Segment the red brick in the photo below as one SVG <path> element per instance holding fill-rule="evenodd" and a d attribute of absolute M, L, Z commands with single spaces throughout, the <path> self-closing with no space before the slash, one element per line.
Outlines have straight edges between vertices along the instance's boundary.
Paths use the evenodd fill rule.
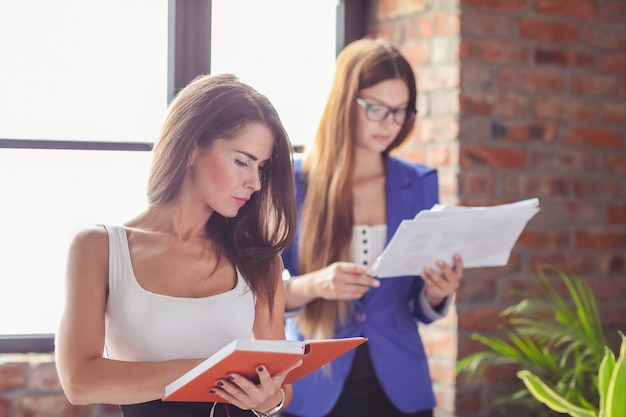
<path fill-rule="evenodd" d="M 460 3 L 462 9 L 465 13 L 465 8 L 469 7 L 473 7 L 489 9 L 500 11 L 523 11 L 528 10 L 529 6 L 529 0 L 509 0 L 505 1 L 497 0 L 461 0 Z"/>
<path fill-rule="evenodd" d="M 597 6 L 595 0 L 536 0 L 536 10 L 538 14 L 542 14 L 556 16 L 574 17 L 582 19 L 595 19 L 597 14 Z"/>
<path fill-rule="evenodd" d="M 576 126 L 568 129 L 566 132 L 563 140 L 565 145 L 579 145 L 597 148 L 622 148 L 624 145 L 624 134 L 623 130 L 618 130 L 586 126 Z"/>
<path fill-rule="evenodd" d="M 417 16 L 407 19 L 406 24 L 406 33 L 408 39 L 427 39 L 435 36 L 436 28 L 435 17 L 432 15 L 417 15 Z"/>
<path fill-rule="evenodd" d="M 441 66 L 433 66 L 421 67 L 415 70 L 416 74 L 417 84 L 419 92 L 429 92 L 439 90 L 447 90 L 459 88 L 460 78 L 460 73 L 458 65 L 443 65 Z"/>
<path fill-rule="evenodd" d="M 579 172 L 583 171 L 590 172 L 594 172 L 597 168 L 593 156 L 582 150 L 576 149 L 547 149 L 543 150 L 536 150 L 531 155 L 529 168 L 543 170 L 548 170 L 554 174 L 565 172 Z"/>
<path fill-rule="evenodd" d="M 564 176 L 548 176 L 544 174 L 522 173 L 502 173 L 502 193 L 506 195 L 530 195 L 538 197 L 545 196 L 568 196 L 571 192 L 569 183 L 570 179 Z"/>
<path fill-rule="evenodd" d="M 401 45 L 403 38 L 403 32 L 402 28 L 393 21 L 388 22 L 378 22 L 367 27 L 367 36 L 374 38 L 378 38 L 379 37 L 395 45 Z"/>
<path fill-rule="evenodd" d="M 410 146 L 410 144 L 406 144 L 394 152 L 394 155 L 401 156 L 408 159 L 416 162 L 425 163 L 424 148 L 421 148 Z"/>
<path fill-rule="evenodd" d="M 459 130 L 459 123 L 457 117 L 440 117 L 434 118 L 420 119 L 413 133 L 415 140 L 419 142 L 438 142 L 454 140 L 457 138 Z"/>
<path fill-rule="evenodd" d="M 600 107 L 601 114 L 600 118 L 602 122 L 620 124 L 626 123 L 626 101 L 622 102 L 603 102 Z"/>
<path fill-rule="evenodd" d="M 600 56 L 599 61 L 599 67 L 602 71 L 611 72 L 615 72 L 621 74 L 626 73 L 626 54 L 622 53 L 605 53 Z"/>
<path fill-rule="evenodd" d="M 520 91 L 526 93 L 530 92 L 553 93 L 561 93 L 564 89 L 564 72 L 544 69 L 536 69 L 513 67 L 503 68 L 498 79 L 499 86 L 508 90 Z"/>
<path fill-rule="evenodd" d="M 435 17 L 435 36 L 443 36 L 460 35 L 460 18 L 458 13 L 438 13 Z"/>
<path fill-rule="evenodd" d="M 430 44 L 427 42 L 415 42 L 411 44 L 406 44 L 401 47 L 401 51 L 409 63 L 413 66 L 418 66 L 427 64 L 430 60 L 431 54 Z"/>
<path fill-rule="evenodd" d="M 428 147 L 426 151 L 426 158 L 427 164 L 431 166 L 444 168 L 445 167 L 457 167 L 457 160 L 458 150 L 456 146 L 449 144 L 435 144 Z"/>
<path fill-rule="evenodd" d="M 623 91 L 626 85 L 626 78 L 622 77 L 616 77 L 597 75 L 582 75 L 580 76 L 572 76 L 571 81 L 571 91 L 576 94 L 591 96 L 617 96 Z"/>
<path fill-rule="evenodd" d="M 626 23 L 626 3 L 622 0 L 606 0 L 602 2 L 601 19 L 604 21 L 614 23 Z"/>
<path fill-rule="evenodd" d="M 0 417 L 10 417 L 10 402 L 4 398 L 0 398 Z"/>
<path fill-rule="evenodd" d="M 569 97 L 553 96 L 536 98 L 531 104 L 532 112 L 537 116 L 543 119 L 547 119 L 582 121 L 591 121 L 597 119 L 597 103 L 589 102 L 579 99 Z"/>
<path fill-rule="evenodd" d="M 626 257 L 623 255 L 615 253 L 604 253 L 600 255 L 600 259 L 598 263 L 599 272 L 603 274 L 619 274 L 619 284 L 622 287 L 616 286 L 614 288 L 622 288 L 619 297 L 623 299 L 626 298 L 626 290 L 623 289 L 626 282 L 623 277 L 626 272 Z M 606 298 L 610 299 L 615 297 L 616 293 L 610 290 Z"/>
<path fill-rule="evenodd" d="M 606 209 L 606 218 L 608 223 L 614 223 L 618 224 L 619 223 L 626 224 L 626 204 L 609 204 Z"/>
<path fill-rule="evenodd" d="M 527 63 L 529 58 L 529 46 L 516 42 L 512 42 L 493 40 L 481 40 L 461 39 L 459 54 L 461 60 L 478 61 L 482 61 L 494 63 Z"/>
<path fill-rule="evenodd" d="M 423 11 L 427 8 L 429 4 L 429 0 L 404 0 L 402 3 L 402 10 L 404 15 L 412 13 Z"/>
<path fill-rule="evenodd" d="M 552 47 L 543 47 L 539 46 L 535 49 L 534 56 L 535 62 L 540 65 L 552 65 L 570 68 L 575 67 L 575 68 L 592 69 L 595 63 L 592 52 Z"/>
<path fill-rule="evenodd" d="M 626 50 L 626 28 L 620 27 L 616 29 L 616 28 L 610 26 L 606 27 L 606 26 L 594 27 L 590 27 L 586 36 L 585 43 L 590 46 L 599 48 L 602 50 L 618 50 L 622 51 Z"/>
<path fill-rule="evenodd" d="M 533 249 L 549 250 L 564 249 L 570 249 L 572 242 L 572 237 L 570 232 L 566 230 L 540 230 L 529 228 L 525 228 L 519 239 L 519 246 Z M 540 216 L 542 215 L 541 211 L 535 216 Z"/>
<path fill-rule="evenodd" d="M 616 173 L 626 173 L 626 153 L 620 153 L 612 152 L 606 156 L 606 165 L 609 172 Z"/>
<path fill-rule="evenodd" d="M 29 381 L 28 386 L 29 390 L 41 392 L 50 391 L 61 391 L 62 389 L 58 377 L 55 364 L 53 363 L 43 363 L 41 364 L 34 365 L 29 368 Z"/>
<path fill-rule="evenodd" d="M 0 362 L 0 392 L 5 391 L 10 391 L 23 386 L 26 382 L 26 364 L 20 363 L 9 363 L 1 364 Z"/>
<path fill-rule="evenodd" d="M 460 122 L 458 136 L 459 143 L 483 143 L 492 141 L 492 127 L 494 123 L 490 117 L 482 116 L 469 116 L 463 115 Z"/>
<path fill-rule="evenodd" d="M 557 131 L 557 127 L 556 123 L 538 121 L 526 119 L 515 119 L 511 120 L 502 120 L 493 123 L 491 132 L 494 139 L 504 139 L 511 142 L 525 142 L 536 141 L 550 143 L 555 142 Z"/>
<path fill-rule="evenodd" d="M 436 411 L 451 414 L 455 412 L 455 389 L 441 385 L 433 385 L 433 391 L 435 396 L 436 404 Z"/>
<path fill-rule="evenodd" d="M 491 90 L 495 84 L 495 71 L 491 65 L 486 65 L 475 63 L 470 63 L 461 65 L 460 77 L 461 91 L 484 90 Z"/>
<path fill-rule="evenodd" d="M 613 227 L 609 228 L 603 228 L 599 227 L 591 228 L 576 230 L 576 247 L 580 249 L 598 249 L 613 250 L 626 248 L 626 227 L 620 228 Z"/>
<path fill-rule="evenodd" d="M 481 410 L 482 408 L 481 396 L 478 390 L 471 390 L 465 389 L 465 384 L 459 383 L 457 384 L 456 401 L 456 407 L 458 411 L 463 410 L 464 413 L 472 413 L 471 415 Z M 475 383 L 470 385 L 476 385 Z"/>
<path fill-rule="evenodd" d="M 433 383 L 437 384 L 454 385 L 456 378 L 456 373 L 454 364 L 448 363 L 450 362 L 434 359 L 429 360 L 429 367 L 430 371 L 433 381 Z"/>
<path fill-rule="evenodd" d="M 34 416 L 41 417 L 56 417 L 60 416 L 71 417 L 88 417 L 92 415 L 94 405 L 75 406 L 70 404 L 63 395 L 51 395 L 39 396 L 28 396 L 20 397 L 15 403 L 15 417 L 22 417 Z"/>
<path fill-rule="evenodd" d="M 522 168 L 526 167 L 527 153 L 526 149 L 512 149 L 499 147 L 477 146 L 466 146 L 461 146 L 460 153 L 460 167 L 466 167 L 481 166 L 486 167 L 505 168 Z"/>
<path fill-rule="evenodd" d="M 608 200 L 619 199 L 622 195 L 622 189 L 623 183 L 620 179 L 603 176 L 600 178 L 579 178 L 574 181 L 575 196 L 581 199 L 607 201 Z"/>
<path fill-rule="evenodd" d="M 550 252 L 543 250 L 539 250 L 531 256 L 530 263 L 535 269 L 539 269 L 547 265 L 566 271 L 580 275 L 585 275 L 594 271 L 596 260 L 594 259 L 587 260 L 579 254 L 571 254 L 560 252 Z"/>
<path fill-rule="evenodd" d="M 493 94 L 481 92 L 461 92 L 459 96 L 460 110 L 462 114 L 473 114 L 484 115 L 493 113 L 494 108 L 495 98 Z"/>
<path fill-rule="evenodd" d="M 473 172 L 463 173 L 463 175 L 459 176 L 459 191 L 464 195 L 493 195 L 495 192 L 495 178 L 494 173 L 490 171 L 491 172 Z"/>
<path fill-rule="evenodd" d="M 441 332 L 429 332 L 427 336 L 424 337 L 424 348 L 428 356 L 437 356 L 447 358 L 455 358 L 457 355 L 457 351 L 456 334 L 453 332 Z"/>
<path fill-rule="evenodd" d="M 379 19 L 384 19 L 397 17 L 399 13 L 399 0 L 385 0 L 383 1 L 377 1 L 377 7 L 376 14 Z"/>
<path fill-rule="evenodd" d="M 475 304 L 476 303 L 487 302 L 491 302 L 496 298 L 497 292 L 495 281 L 492 279 L 477 279 L 467 280 L 464 278 L 461 285 L 457 291 L 457 300 L 462 300 L 463 302 Z"/>
<path fill-rule="evenodd" d="M 463 36 L 490 37 L 503 39 L 510 38 L 512 34 L 512 30 L 513 26 L 511 17 L 507 15 L 495 15 L 491 13 L 481 13 L 470 11 L 464 11 L 461 16 L 461 32 Z"/>
<path fill-rule="evenodd" d="M 459 17 L 457 13 L 441 13 L 433 15 L 420 15 L 407 19 L 406 24 L 407 39 L 426 39 L 438 36 L 443 36 L 458 35 L 460 30 Z"/>
<path fill-rule="evenodd" d="M 496 96 L 495 100 L 493 113 L 496 115 L 513 116 L 519 116 L 528 114 L 529 110 L 529 99 L 525 95 L 517 94 L 508 94 L 504 93 Z"/>
<path fill-rule="evenodd" d="M 484 306 L 482 307 L 469 309 L 463 312 L 459 311 L 459 330 L 468 331 L 477 331 L 492 330 L 496 328 L 500 320 L 499 315 L 501 309 L 494 307 L 488 307 Z"/>
<path fill-rule="evenodd" d="M 573 43 L 578 42 L 580 38 L 580 29 L 579 25 L 571 23 L 552 22 L 540 20 L 524 18 L 519 18 L 517 24 L 519 35 L 524 38 L 533 39 L 548 42 Z"/>

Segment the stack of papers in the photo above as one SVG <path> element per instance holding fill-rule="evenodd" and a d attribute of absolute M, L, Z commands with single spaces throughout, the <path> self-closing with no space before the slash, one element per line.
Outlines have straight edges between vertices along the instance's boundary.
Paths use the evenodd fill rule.
<path fill-rule="evenodd" d="M 435 260 L 442 260 L 452 265 L 452 256 L 458 252 L 462 257 L 465 268 L 500 266 L 506 265 L 510 256 L 511 250 L 528 221 L 539 211 L 539 200 L 534 198 L 513 203 L 487 207 L 453 207 L 436 204 L 432 209 L 421 211 L 413 220 L 403 220 L 391 240 L 372 266 L 375 276 L 380 278 L 422 274 L 423 269 L 428 266 L 438 271 Z"/>

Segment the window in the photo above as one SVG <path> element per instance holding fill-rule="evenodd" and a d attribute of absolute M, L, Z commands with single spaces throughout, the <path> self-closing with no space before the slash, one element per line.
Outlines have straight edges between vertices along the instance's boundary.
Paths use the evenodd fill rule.
<path fill-rule="evenodd" d="M 145 208 L 145 189 L 150 159 L 150 144 L 156 139 L 166 110 L 171 84 L 171 14 L 174 1 L 134 0 L 56 0 L 33 0 L 28 2 L 0 2 L 0 50 L 3 55 L 0 77 L 0 295 L 0 346 L 4 337 L 16 335 L 50 334 L 55 333 L 62 306 L 64 270 L 69 241 L 75 232 L 86 225 L 97 223 L 121 223 Z M 213 0 L 212 60 L 213 72 L 232 72 L 272 99 L 295 145 L 306 145 L 313 135 L 334 67 L 336 0 Z"/>
<path fill-rule="evenodd" d="M 336 14 L 337 0 L 266 0 L 262 1 L 240 0 L 213 0 L 212 26 L 211 67 L 213 73 L 231 72 L 267 96 L 276 108 L 294 145 L 306 146 L 312 141 L 331 83 L 334 69 L 336 30 Z"/>

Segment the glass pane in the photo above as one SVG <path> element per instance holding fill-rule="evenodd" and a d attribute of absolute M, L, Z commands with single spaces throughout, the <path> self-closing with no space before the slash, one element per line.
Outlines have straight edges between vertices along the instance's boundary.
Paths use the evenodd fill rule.
<path fill-rule="evenodd" d="M 20 1 L 0 1 L 0 50 L 3 56 L 0 71 L 0 138 L 23 139 L 48 139 L 151 142 L 155 141 L 167 104 L 167 22 L 168 2 L 151 0 L 38 0 Z"/>
<path fill-rule="evenodd" d="M 79 229 L 97 223 L 109 223 L 120 224 L 133 217 L 146 207 L 146 184 L 151 156 L 151 152 L 85 151 L 0 149 L 0 231 L 0 250 L 2 261 L 0 265 L 0 334 L 55 333 L 62 305 L 65 266 L 70 240 Z"/>
<path fill-rule="evenodd" d="M 294 145 L 306 145 L 311 142 L 330 88 L 334 67 L 336 35 L 336 12 L 337 0 L 213 0 L 211 68 L 213 73 L 231 72 L 269 98 L 276 108 Z"/>

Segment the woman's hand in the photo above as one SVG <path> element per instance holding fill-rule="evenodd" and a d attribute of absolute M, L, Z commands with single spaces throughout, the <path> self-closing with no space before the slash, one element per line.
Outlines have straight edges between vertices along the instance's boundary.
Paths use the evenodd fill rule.
<path fill-rule="evenodd" d="M 453 255 L 453 265 L 451 266 L 439 259 L 436 263 L 442 273 L 437 272 L 432 268 L 426 266 L 421 276 L 426 285 L 425 294 L 429 302 L 432 306 L 436 306 L 441 303 L 443 299 L 453 294 L 458 288 L 463 275 L 463 264 L 462 257 L 458 254 Z"/>
<path fill-rule="evenodd" d="M 241 375 L 235 373 L 229 374 L 226 378 L 216 381 L 216 385 L 210 389 L 210 392 L 218 394 L 228 402 L 242 409 L 253 409 L 259 412 L 264 412 L 274 407 L 280 403 L 282 399 L 281 389 L 285 378 L 289 372 L 302 364 L 304 360 L 300 359 L 298 362 L 281 372 L 271 375 L 264 365 L 259 365 L 256 370 L 259 378 L 259 383 L 257 384 Z"/>
<path fill-rule="evenodd" d="M 361 298 L 372 287 L 380 287 L 380 282 L 372 277 L 373 272 L 370 268 L 350 262 L 336 262 L 322 269 L 317 272 L 312 282 L 315 287 L 317 297 L 332 300 L 352 300 Z"/>

